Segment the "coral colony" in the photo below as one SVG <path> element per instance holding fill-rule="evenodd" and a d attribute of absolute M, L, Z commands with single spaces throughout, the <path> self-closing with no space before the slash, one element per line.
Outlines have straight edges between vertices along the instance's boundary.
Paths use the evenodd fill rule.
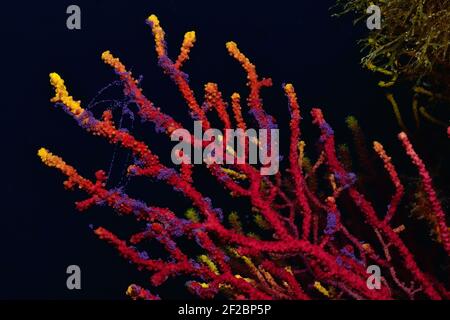
<path fill-rule="evenodd" d="M 168 208 L 152 206 L 125 193 L 123 188 L 107 189 L 107 174 L 102 170 L 95 172 L 95 181 L 84 177 L 73 167 L 46 149 L 42 148 L 37 153 L 46 166 L 57 168 L 68 178 L 63 185 L 68 189 L 77 188 L 89 194 L 87 199 L 76 203 L 77 210 L 84 211 L 96 205 L 107 205 L 122 215 L 134 216 L 144 227 L 125 241 L 103 227 L 93 229 L 96 235 L 116 248 L 120 255 L 151 275 L 148 289 L 132 283 L 126 292 L 132 299 L 160 299 L 154 291 L 168 279 L 178 276 L 188 277 L 187 290 L 201 298 L 226 297 L 236 299 L 448 299 L 448 272 L 441 271 L 438 266 L 424 263 L 428 258 L 421 257 L 407 241 L 408 227 L 403 196 L 408 188 L 402 184 L 393 162 L 381 144 L 374 141 L 375 162 L 363 155 L 361 144 L 357 148 L 363 166 L 384 165 L 387 187 L 378 190 L 378 195 L 392 188 L 389 205 L 376 206 L 360 180 L 371 181 L 362 174 L 353 173 L 349 149 L 344 145 L 335 145 L 334 131 L 326 121 L 321 109 L 315 108 L 310 111 L 313 123 L 320 133 L 316 162 L 306 156 L 305 141 L 299 130 L 303 115 L 292 83 L 283 85 L 290 112 L 288 168 L 276 169 L 273 175 L 263 175 L 258 166 L 248 162 L 250 144 L 244 147 L 245 161 L 223 164 L 211 161 L 205 165 L 209 173 L 235 199 L 244 197 L 251 205 L 251 210 L 226 212 L 213 206 L 214 201 L 202 194 L 196 186 L 193 176 L 194 165 L 185 160 L 173 168 L 164 165 L 148 146 L 129 131 L 116 127 L 111 110 L 104 111 L 102 118 L 98 119 L 69 94 L 62 78 L 57 73 L 50 73 L 50 80 L 56 95 L 50 100 L 74 118 L 81 127 L 90 133 L 132 152 L 135 160 L 127 169 L 129 177 L 141 176 L 164 182 L 191 202 L 192 207 L 185 212 L 174 212 Z M 212 128 L 207 113 L 216 113 L 224 130 L 236 127 L 245 132 L 251 120 L 243 118 L 241 96 L 233 92 L 229 106 L 216 83 L 206 83 L 204 104 L 198 101 L 182 68 L 196 40 L 194 31 L 186 34 L 176 61 L 168 57 L 164 32 L 157 17 L 152 15 L 146 20 L 152 29 L 159 64 L 167 75 L 174 81 L 190 110 L 193 119 L 199 123 L 204 131 Z M 416 153 L 405 132 L 397 135 L 407 155 L 418 170 L 423 205 L 434 222 L 435 241 L 426 238 L 445 261 L 450 253 L 450 237 L 445 215 L 425 165 Z M 145 122 L 153 123 L 158 131 L 170 136 L 183 126 L 152 103 L 142 92 L 138 82 L 119 59 L 107 50 L 102 55 L 102 60 L 113 68 L 123 85 L 124 94 L 137 105 L 139 117 Z M 278 128 L 275 119 L 264 110 L 260 90 L 273 84 L 270 78 L 259 78 L 255 67 L 234 42 L 227 42 L 226 47 L 230 55 L 240 63 L 247 73 L 249 95 L 246 100 L 249 113 L 260 129 L 269 130 Z M 159 242 L 170 258 L 153 256 L 141 247 L 150 240 Z M 356 119 L 348 118 L 348 125 L 354 132 L 355 140 L 361 140 Z M 198 255 L 185 248 L 186 241 L 202 252 Z M 270 144 L 275 137 L 270 135 L 256 143 Z M 194 137 L 189 143 L 205 146 L 206 142 Z M 177 150 L 175 158 L 184 157 L 184 151 Z M 379 284 L 375 277 L 377 268 L 379 272 Z M 216 150 L 227 147 L 223 143 Z M 242 139 L 251 140 L 247 134 Z M 377 179 L 382 182 L 382 173 Z"/>

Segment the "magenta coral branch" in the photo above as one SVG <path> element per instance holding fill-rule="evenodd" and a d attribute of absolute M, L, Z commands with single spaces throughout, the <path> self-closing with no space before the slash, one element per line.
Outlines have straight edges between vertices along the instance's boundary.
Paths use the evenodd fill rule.
<path fill-rule="evenodd" d="M 449 228 L 446 223 L 446 217 L 444 212 L 438 199 L 435 191 L 433 185 L 432 180 L 423 162 L 420 158 L 415 151 L 406 134 L 407 133 L 401 132 L 398 136 L 404 147 L 408 155 L 411 159 L 415 166 L 418 168 L 420 176 L 421 176 L 424 188 L 427 194 L 438 223 L 439 229 L 439 233 L 442 240 L 442 244 L 448 255 L 450 255 L 450 241 Z"/>
<path fill-rule="evenodd" d="M 378 154 L 383 161 L 384 162 L 384 166 L 386 170 L 389 174 L 392 181 L 395 187 L 396 191 L 393 197 L 389 206 L 388 207 L 388 211 L 385 217 L 385 223 L 389 223 L 397 209 L 402 197 L 404 193 L 404 188 L 399 178 L 396 170 L 394 165 L 392 164 L 391 159 L 386 153 L 382 145 L 378 142 L 374 142 L 374 149 Z"/>
<path fill-rule="evenodd" d="M 311 227 L 312 212 L 308 202 L 305 190 L 305 183 L 299 162 L 298 143 L 300 140 L 300 121 L 301 117 L 300 113 L 300 109 L 294 88 L 291 84 L 287 84 L 284 88 L 286 94 L 288 98 L 291 114 L 290 128 L 291 132 L 290 149 L 290 154 L 289 158 L 290 162 L 290 169 L 294 180 L 296 195 L 303 214 L 302 233 L 302 238 L 306 240 L 309 238 Z"/>
<path fill-rule="evenodd" d="M 418 267 L 412 255 L 398 235 L 384 222 L 379 220 L 375 211 L 369 201 L 353 187 L 349 187 L 349 194 L 361 210 L 365 215 L 369 223 L 375 228 L 381 230 L 389 240 L 392 245 L 396 247 L 403 258 L 406 265 L 418 282 L 422 284 L 425 291 L 430 298 L 435 299 L 441 299 L 440 295 L 433 287 L 432 283 L 422 271 Z M 321 138 L 324 144 L 324 149 L 328 163 L 332 170 L 341 177 L 343 184 L 347 184 L 350 176 L 345 170 L 336 157 L 334 143 L 334 133 L 330 126 L 325 121 L 320 109 L 313 109 L 311 113 L 313 117 L 313 122 L 320 127 L 322 134 Z"/>

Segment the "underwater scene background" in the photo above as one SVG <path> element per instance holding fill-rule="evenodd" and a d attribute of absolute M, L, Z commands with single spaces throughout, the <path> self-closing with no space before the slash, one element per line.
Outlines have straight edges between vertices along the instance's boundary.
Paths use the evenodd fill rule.
<path fill-rule="evenodd" d="M 2 19 L 4 84 L 3 131 L 3 172 L 1 217 L 3 257 L 0 267 L 0 299 L 131 299 L 147 298 L 354 299 L 449 299 L 449 240 L 448 236 L 449 146 L 448 41 L 439 37 L 448 30 L 447 8 L 426 7 L 419 10 L 435 10 L 444 20 L 436 27 L 443 30 L 436 38 L 448 45 L 422 48 L 439 50 L 422 69 L 409 55 L 417 48 L 405 41 L 393 48 L 385 46 L 386 33 L 368 30 L 364 21 L 353 24 L 366 6 L 366 1 L 347 1 L 355 7 L 335 6 L 335 1 L 168 1 L 76 1 L 81 10 L 81 30 L 68 30 L 66 9 L 72 2 L 9 3 Z M 224 116 L 256 128 L 271 127 L 271 114 L 280 132 L 281 177 L 261 178 L 248 168 L 209 169 L 204 166 L 180 169 L 170 163 L 173 144 L 167 136 L 175 129 L 159 111 L 191 130 L 196 105 L 183 95 L 185 74 L 189 74 L 189 86 L 212 127 L 223 127 Z M 181 69 L 174 65 L 186 32 L 194 30 L 196 41 Z M 367 266 L 380 265 L 383 278 L 380 291 L 366 288 Z M 80 266 L 82 290 L 67 290 L 67 269 L 71 265 Z M 135 237 L 145 229 L 144 242 L 128 246 L 115 240 Z M 143 203 L 165 209 L 148 218 L 142 218 Z M 241 96 L 242 122 L 236 115 L 236 97 L 230 98 L 237 91 Z M 146 102 L 137 98 L 141 92 L 157 107 L 141 111 Z M 143 150 L 145 145 L 158 156 L 163 168 Z M 259 86 L 258 80 L 271 77 L 273 87 Z M 168 55 L 164 52 L 159 25 L 164 29 Z M 72 193 L 61 185 L 66 178 L 75 189 Z M 95 188 L 80 177 L 101 181 Z M 172 246 L 175 239 L 186 260 Z M 251 78 L 253 64 L 260 79 Z M 251 191 L 240 196 L 238 186 Z M 391 39 L 393 32 L 409 32 L 388 28 Z M 203 196 L 199 201 L 191 185 Z M 109 126 L 109 115 L 117 127 Z M 227 102 L 221 110 L 220 98 Z M 142 142 L 142 148 L 129 135 Z M 402 51 L 392 60 L 393 52 Z M 235 186 L 234 192 L 224 187 Z"/>

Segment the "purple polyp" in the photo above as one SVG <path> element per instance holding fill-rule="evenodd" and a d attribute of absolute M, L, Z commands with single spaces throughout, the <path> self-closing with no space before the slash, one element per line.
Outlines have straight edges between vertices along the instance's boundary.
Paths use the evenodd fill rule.
<path fill-rule="evenodd" d="M 139 256 L 141 259 L 148 260 L 149 258 L 149 256 L 147 252 L 145 251 L 141 251 L 143 252 L 139 252 Z"/>
<path fill-rule="evenodd" d="M 161 169 L 157 176 L 157 179 L 161 180 L 165 180 L 169 179 L 172 175 L 176 174 L 175 170 L 171 168 L 163 168 L 165 169 Z"/>
<path fill-rule="evenodd" d="M 327 225 L 324 231 L 324 232 L 326 235 L 330 235 L 334 233 L 336 229 L 337 222 L 337 218 L 335 213 L 333 212 L 328 212 L 327 217 Z"/>

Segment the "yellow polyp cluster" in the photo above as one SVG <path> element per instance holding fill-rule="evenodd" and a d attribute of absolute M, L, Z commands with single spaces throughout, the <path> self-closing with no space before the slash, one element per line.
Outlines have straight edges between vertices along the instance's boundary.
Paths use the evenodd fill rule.
<path fill-rule="evenodd" d="M 234 148 L 227 144 L 225 150 L 227 155 L 231 155 L 232 157 L 236 157 L 237 155 L 234 149 Z M 217 141 L 221 143 L 225 142 L 224 141 L 224 136 L 220 134 L 217 137 Z"/>
<path fill-rule="evenodd" d="M 313 166 L 311 162 L 311 159 L 303 155 L 302 160 L 302 169 L 308 174 L 312 173 Z"/>
<path fill-rule="evenodd" d="M 363 243 L 362 246 L 363 249 L 369 252 L 373 251 L 372 250 L 372 246 L 371 248 L 370 244 L 366 243 Z"/>
<path fill-rule="evenodd" d="M 218 270 L 216 265 L 215 264 L 208 256 L 204 255 L 200 255 L 198 258 L 200 262 L 201 262 L 207 265 L 211 271 L 218 275 L 220 274 Z"/>
<path fill-rule="evenodd" d="M 241 53 L 237 47 L 237 46 L 236 42 L 232 41 L 230 41 L 226 43 L 226 47 L 230 53 L 234 53 L 232 54 L 237 55 L 241 54 Z"/>
<path fill-rule="evenodd" d="M 124 65 L 120 62 L 119 58 L 115 58 L 111 53 L 109 50 L 102 53 L 101 58 L 104 62 L 114 68 L 117 72 L 121 73 L 125 73 L 126 71 L 126 69 Z"/>
<path fill-rule="evenodd" d="M 269 272 L 264 270 L 261 267 L 260 270 L 265 279 L 266 282 L 273 288 L 277 290 L 282 290 L 279 285 L 273 277 Z"/>
<path fill-rule="evenodd" d="M 161 57 L 166 55 L 165 38 L 165 34 L 163 29 L 161 28 L 159 20 L 155 15 L 150 15 L 148 19 L 147 19 L 151 24 L 155 42 L 155 47 L 158 57 Z"/>
<path fill-rule="evenodd" d="M 314 284 L 314 288 L 318 290 L 320 293 L 329 298 L 331 297 L 330 293 L 327 289 L 323 287 L 319 281 L 315 281 Z"/>
<path fill-rule="evenodd" d="M 256 274 L 260 274 L 260 272 L 253 262 L 249 257 L 245 256 L 240 256 L 240 257 L 249 268 L 251 272 L 255 273 Z"/>
<path fill-rule="evenodd" d="M 251 259 L 246 256 L 240 256 L 240 257 L 244 262 L 247 266 L 249 266 L 251 270 L 255 270 L 257 269 L 255 265 L 254 264 Z"/>
<path fill-rule="evenodd" d="M 186 210 L 185 215 L 187 219 L 193 222 L 199 222 L 200 220 L 200 218 L 197 212 L 192 208 L 190 208 Z"/>
<path fill-rule="evenodd" d="M 231 290 L 234 288 L 230 285 L 221 283 L 220 285 L 219 283 L 219 289 L 224 290 Z M 232 294 L 232 292 L 229 293 Z"/>
<path fill-rule="evenodd" d="M 239 216 L 237 212 L 233 211 L 229 214 L 228 219 L 228 220 L 232 227 L 236 232 L 242 233 L 242 225 L 239 219 Z"/>
<path fill-rule="evenodd" d="M 404 231 L 405 229 L 406 231 L 406 228 L 403 224 L 393 229 L 394 232 L 396 233 L 400 233 Z"/>
<path fill-rule="evenodd" d="M 258 279 L 263 279 L 263 276 L 260 270 L 258 269 L 250 258 L 246 256 L 241 255 L 234 249 L 230 249 L 230 252 L 237 258 L 243 260 L 243 261 L 248 267 L 251 273 L 257 276 Z M 249 278 L 245 278 L 248 279 L 250 283 L 250 281 L 254 282 L 254 280 Z"/>
<path fill-rule="evenodd" d="M 346 123 L 349 128 L 353 131 L 358 130 L 359 128 L 359 124 L 357 118 L 353 116 L 348 116 L 346 119 Z"/>
<path fill-rule="evenodd" d="M 289 273 L 293 275 L 292 267 L 290 266 L 286 266 L 284 269 Z"/>
<path fill-rule="evenodd" d="M 231 41 L 226 43 L 226 47 L 230 55 L 240 62 L 244 68 L 249 74 L 248 75 L 249 80 L 254 81 L 257 79 L 249 79 L 252 77 L 256 77 L 256 74 L 254 74 L 255 70 L 255 67 L 245 55 L 238 49 L 237 44 L 233 41 Z"/>
<path fill-rule="evenodd" d="M 297 99 L 297 98 L 294 87 L 293 86 L 291 83 L 287 83 L 284 88 L 287 95 L 292 98 Z"/>
<path fill-rule="evenodd" d="M 378 153 L 383 153 L 384 155 L 384 148 L 382 144 L 377 141 L 374 141 L 373 144 L 374 150 Z M 390 157 L 387 158 L 390 160 Z"/>
<path fill-rule="evenodd" d="M 251 274 L 257 278 L 255 279 L 249 278 L 247 277 L 245 278 L 238 274 L 234 276 L 237 278 L 241 278 L 250 283 L 254 283 L 256 282 L 265 284 L 278 291 L 282 292 L 284 290 L 277 282 L 271 274 L 271 273 L 263 269 L 262 266 L 257 267 L 254 263 L 249 257 L 239 254 L 237 250 L 229 247 L 229 253 L 237 259 L 241 259 L 245 264 L 248 268 Z M 286 266 L 285 270 L 293 275 L 291 266 Z M 283 281 L 282 283 L 285 288 L 289 288 L 289 284 Z"/>
<path fill-rule="evenodd" d="M 38 151 L 38 155 L 41 159 L 41 160 L 45 162 L 48 158 L 52 156 L 52 155 L 48 150 L 44 148 L 40 148 Z"/>
<path fill-rule="evenodd" d="M 253 232 L 248 232 L 247 234 L 246 232 L 246 236 L 247 236 L 254 239 L 259 240 L 262 238 L 257 234 Z"/>
<path fill-rule="evenodd" d="M 50 73 L 50 84 L 54 87 L 55 91 L 55 96 L 49 101 L 54 102 L 60 102 L 64 104 L 72 114 L 76 116 L 82 113 L 85 110 L 81 106 L 81 101 L 75 101 L 71 95 L 70 97 L 65 84 L 64 86 L 64 81 L 57 73 L 53 72 L 54 73 Z"/>
<path fill-rule="evenodd" d="M 244 174 L 238 172 L 232 169 L 226 168 L 221 168 L 223 172 L 224 172 L 230 176 L 232 178 L 238 180 L 246 180 L 247 178 L 248 177 Z"/>
<path fill-rule="evenodd" d="M 138 294 L 136 289 L 136 285 L 132 284 L 130 285 L 129 285 L 126 291 L 126 295 L 132 298 L 133 299 L 135 299 L 136 298 Z"/>
<path fill-rule="evenodd" d="M 305 149 L 306 145 L 305 141 L 301 140 L 302 141 L 299 141 L 297 146 L 299 155 L 298 162 L 300 168 L 302 168 L 302 163 L 305 156 Z"/>
<path fill-rule="evenodd" d="M 191 32 L 187 32 L 184 37 L 184 45 L 185 43 L 187 47 L 188 46 L 192 47 L 193 43 L 195 43 L 196 39 L 196 36 L 195 31 L 189 31 Z"/>
<path fill-rule="evenodd" d="M 211 106 L 217 106 L 222 100 L 222 96 L 220 92 L 216 83 L 208 82 L 210 83 L 205 84 L 204 88 L 205 92 L 205 99 L 207 103 Z"/>
<path fill-rule="evenodd" d="M 241 97 L 239 93 L 235 92 L 231 95 L 232 112 L 233 111 L 234 118 L 237 124 L 237 127 L 245 131 L 246 129 L 246 124 L 242 116 L 241 103 Z"/>
<path fill-rule="evenodd" d="M 205 289 L 209 288 L 209 284 L 207 283 L 199 283 L 200 286 L 204 289 Z"/>
<path fill-rule="evenodd" d="M 206 95 L 207 100 L 211 102 L 215 101 L 216 99 L 221 98 L 221 96 L 218 89 L 218 85 L 215 83 L 209 82 L 205 84 L 204 88 Z"/>
<path fill-rule="evenodd" d="M 264 217 L 260 214 L 256 214 L 254 217 L 254 220 L 257 225 L 262 229 L 266 230 L 270 230 L 271 227 L 270 226 Z"/>
<path fill-rule="evenodd" d="M 240 276 L 242 275 L 237 274 L 236 273 L 235 278 L 240 279 L 242 279 L 248 283 L 253 283 L 254 281 L 253 279 L 245 277 Z"/>
<path fill-rule="evenodd" d="M 177 68 L 181 67 L 184 62 L 189 59 L 189 54 L 192 47 L 193 47 L 196 40 L 196 35 L 194 31 L 190 31 L 185 34 L 184 38 L 176 64 L 175 64 Z"/>
<path fill-rule="evenodd" d="M 41 159 L 44 164 L 50 167 L 53 167 L 61 170 L 68 166 L 63 160 L 63 159 L 59 157 L 54 155 L 46 149 L 41 147 L 38 151 L 38 155 Z"/>
<path fill-rule="evenodd" d="M 72 187 L 70 180 L 76 178 L 78 175 L 76 169 L 66 163 L 62 158 L 55 155 L 50 152 L 44 148 L 40 148 L 38 151 L 38 155 L 43 163 L 49 167 L 56 168 L 69 178 L 64 184 L 68 189 Z M 87 185 L 91 182 L 81 177 L 77 178 L 81 188 L 81 184 Z"/>
<path fill-rule="evenodd" d="M 232 94 L 231 99 L 234 101 L 239 101 L 241 97 L 240 98 L 240 94 L 235 92 L 235 93 Z"/>

